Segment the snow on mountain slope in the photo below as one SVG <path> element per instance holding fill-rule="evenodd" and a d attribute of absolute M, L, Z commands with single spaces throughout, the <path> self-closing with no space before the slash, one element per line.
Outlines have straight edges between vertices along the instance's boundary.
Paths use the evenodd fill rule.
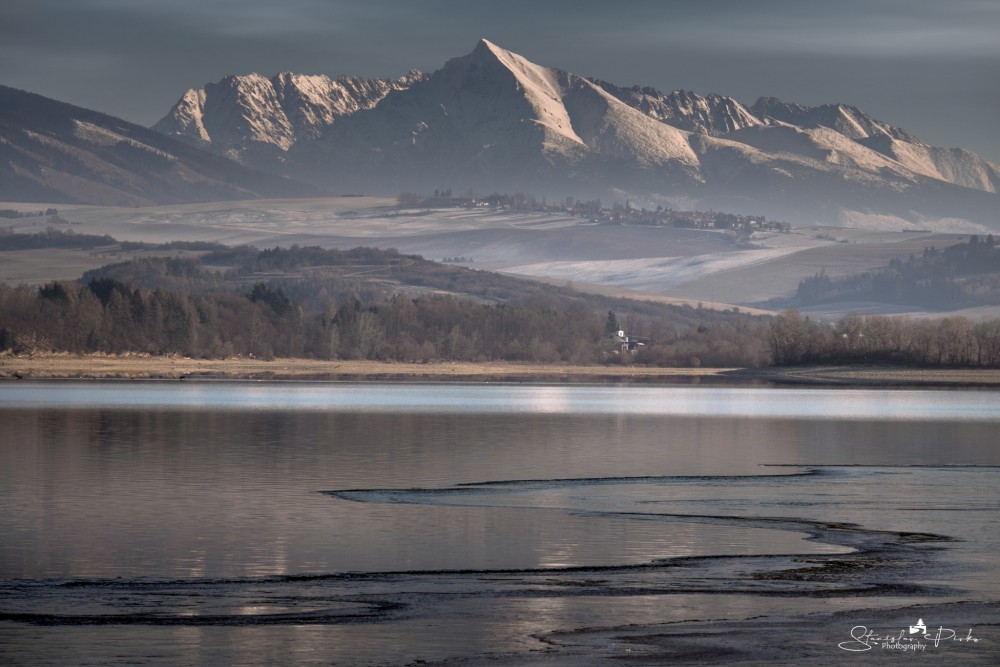
<path fill-rule="evenodd" d="M 852 106 L 840 104 L 829 104 L 816 107 L 809 107 L 783 101 L 773 97 L 761 97 L 750 108 L 751 113 L 763 121 L 778 121 L 806 128 L 827 127 L 855 140 L 860 140 L 878 136 L 886 136 L 903 141 L 912 142 L 918 141 L 913 135 L 875 119 L 866 113 Z"/>
<path fill-rule="evenodd" d="M 153 129 L 168 134 L 173 134 L 176 138 L 185 139 L 197 144 L 207 144 L 211 142 L 211 137 L 204 125 L 204 107 L 206 99 L 206 94 L 204 88 L 200 89 L 191 89 L 186 92 L 171 111 L 172 122 L 169 128 L 164 126 L 164 118 Z"/>
<path fill-rule="evenodd" d="M 556 70 L 539 66 L 484 39 L 478 43 L 472 57 L 483 62 L 494 59 L 514 76 L 519 90 L 532 107 L 534 114 L 533 121 L 545 129 L 547 146 L 564 144 L 563 139 L 583 145 L 582 139 L 575 133 L 567 110 L 562 102 L 563 88 L 559 78 L 566 79 Z"/>
<path fill-rule="evenodd" d="M 649 117 L 621 101 L 590 81 L 564 71 L 539 66 L 484 39 L 477 45 L 477 52 L 486 51 L 512 74 L 534 112 L 534 121 L 546 130 L 546 149 L 551 150 L 570 142 L 578 144 L 574 149 L 586 149 L 584 154 L 591 159 L 634 160 L 641 167 L 661 166 L 676 163 L 697 171 L 697 158 L 689 145 L 686 133 L 661 123 L 651 122 Z"/>
<path fill-rule="evenodd" d="M 1000 193 L 1000 165 L 988 161 L 970 151 L 960 148 L 948 148 L 928 147 L 928 152 L 937 169 L 938 177 L 943 180 L 970 188 L 982 190 L 993 193 Z"/>
<path fill-rule="evenodd" d="M 593 83 L 628 105 L 659 121 L 690 132 L 719 136 L 747 127 L 757 126 L 763 124 L 747 108 L 734 99 L 713 94 L 705 96 L 682 90 L 676 90 L 667 95 L 653 88 L 634 86 L 630 88 L 623 88 L 607 82 L 592 79 Z"/>
<path fill-rule="evenodd" d="M 906 131 L 875 119 L 868 114 L 852 106 L 837 104 L 808 107 L 772 98 L 761 98 L 749 109 L 768 124 L 783 123 L 808 129 L 829 128 L 855 141 L 860 145 L 879 152 L 913 173 L 969 188 L 995 193 L 1000 191 L 1000 166 L 989 162 L 968 150 L 931 147 Z"/>
<path fill-rule="evenodd" d="M 890 174 L 904 179 L 910 178 L 908 171 L 896 161 L 849 138 L 837 131 L 824 127 L 808 129 L 780 123 L 772 125 L 747 128 L 730 134 L 727 138 L 756 148 L 770 155 L 788 153 L 816 162 L 816 168 L 859 171 L 875 177 L 883 178 Z"/>
<path fill-rule="evenodd" d="M 573 84 L 566 93 L 565 101 L 577 126 L 596 159 L 633 160 L 641 167 L 656 167 L 673 166 L 688 170 L 695 177 L 698 167 L 698 159 L 689 142 L 689 133 L 657 121 L 621 101 L 590 81 L 571 75 L 566 75 Z"/>
<path fill-rule="evenodd" d="M 444 67 L 405 91 L 387 96 L 376 108 L 342 119 L 326 131 L 319 145 L 294 152 L 305 159 L 307 173 L 330 169 L 335 180 L 355 189 L 372 182 L 429 186 L 432 181 L 440 186 L 524 189 L 533 190 L 579 179 L 590 183 L 630 179 L 653 169 L 668 181 L 699 182 L 697 157 L 689 145 L 689 133 L 659 122 L 625 104 L 588 80 L 563 71 L 540 66 L 483 39 L 469 55 L 449 60 Z"/>
<path fill-rule="evenodd" d="M 253 171 L 235 163 L 126 121 L 15 89 L 0 86 L 0 199 L 11 201 L 67 202 L 103 205 L 146 205 L 224 199 L 246 199 L 264 196 L 278 197 L 315 196 L 319 191 L 312 187 L 272 175 Z"/>
<path fill-rule="evenodd" d="M 388 94 L 377 106 L 341 118 L 325 130 L 318 141 L 297 145 L 291 154 L 304 176 L 324 175 L 347 191 L 369 191 L 374 183 L 390 192 L 396 188 L 411 189 L 477 185 L 486 188 L 522 183 L 526 188 L 538 175 L 549 170 L 554 162 L 571 163 L 584 147 L 559 100 L 559 77 L 483 40 L 471 54 L 448 61 L 441 69 L 406 89 Z"/>
<path fill-rule="evenodd" d="M 273 145 L 282 150 L 287 150 L 294 141 L 294 132 L 278 100 L 276 92 L 270 80 L 258 74 L 227 77 L 217 84 L 206 86 L 205 104 L 202 122 L 213 141 L 229 146 L 236 146 L 243 142 L 256 142 Z"/>
<path fill-rule="evenodd" d="M 338 117 L 349 115 L 363 109 L 371 108 L 393 90 L 404 89 L 423 78 L 423 74 L 415 69 L 403 76 L 395 79 L 369 79 L 345 76 L 332 79 L 324 75 L 307 75 L 284 72 L 275 76 L 271 81 L 282 109 L 294 128 L 296 139 L 316 138 L 325 126 L 331 125 Z"/>
<path fill-rule="evenodd" d="M 499 191 L 592 197 L 633 196 L 670 205 L 710 206 L 791 219 L 836 223 L 845 214 L 895 216 L 922 224 L 926 219 L 961 218 L 995 225 L 1000 168 L 968 151 L 930 147 L 909 133 L 843 103 L 810 107 L 763 97 L 749 108 L 728 97 L 679 91 L 664 94 L 651 88 L 624 88 L 535 63 L 484 39 L 467 55 L 451 59 L 429 76 L 413 72 L 397 80 L 330 78 L 283 73 L 269 80 L 257 75 L 235 77 L 187 93 L 157 128 L 227 155 L 344 192 L 395 194 L 407 190 Z"/>
<path fill-rule="evenodd" d="M 314 76 L 284 72 L 269 79 L 257 73 L 226 77 L 219 82 L 188 90 L 166 116 L 153 127 L 157 131 L 209 149 L 241 162 L 265 168 L 274 168 L 281 164 L 284 154 L 296 141 L 314 139 L 338 118 L 373 106 L 391 91 L 405 88 L 424 77 L 419 71 L 413 70 L 398 79 L 367 79 L 343 76 L 335 80 L 322 74 Z"/>
<path fill-rule="evenodd" d="M 915 173 L 966 187 L 993 193 L 1000 191 L 1000 165 L 992 163 L 965 149 L 932 147 L 920 142 L 907 142 L 888 137 L 875 137 L 863 141 L 863 144 L 891 158 L 907 169 Z"/>

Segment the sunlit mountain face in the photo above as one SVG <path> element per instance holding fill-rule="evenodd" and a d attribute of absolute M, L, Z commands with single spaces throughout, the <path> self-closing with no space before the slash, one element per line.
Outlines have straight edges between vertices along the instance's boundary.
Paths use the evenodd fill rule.
<path fill-rule="evenodd" d="M 730 97 L 677 90 L 667 94 L 649 87 L 624 87 L 541 65 L 483 39 L 470 54 L 453 59 L 429 75 L 414 70 L 396 79 L 333 78 L 285 73 L 269 78 L 253 73 L 188 90 L 155 129 L 249 165 L 340 191 L 395 195 L 404 190 L 522 191 L 551 196 L 611 196 L 656 205 L 753 212 L 795 221 L 852 224 L 888 217 L 915 224 L 954 219 L 995 226 L 1000 167 L 967 150 L 931 147 L 910 133 L 843 103 L 809 107 L 768 97 L 747 106 Z"/>

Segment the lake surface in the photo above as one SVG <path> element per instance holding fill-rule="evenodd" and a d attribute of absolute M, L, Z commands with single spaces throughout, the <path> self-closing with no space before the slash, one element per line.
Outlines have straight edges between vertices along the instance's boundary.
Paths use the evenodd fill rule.
<path fill-rule="evenodd" d="M 718 619 L 736 632 L 751 618 L 795 619 L 823 613 L 843 616 L 814 622 L 830 637 L 825 646 L 806 638 L 789 663 L 843 659 L 838 642 L 850 638 L 853 614 L 923 614 L 948 625 L 968 620 L 946 605 L 971 600 L 992 610 L 1000 596 L 1000 394 L 992 391 L 807 389 L 679 386 L 174 382 L 0 383 L 0 664 L 403 664 L 417 660 L 491 660 L 504 664 L 584 664 L 650 654 L 646 644 L 593 634 L 624 627 L 658 629 L 694 619 Z M 980 642 L 936 648 L 948 662 L 997 663 L 997 622 L 975 629 Z"/>

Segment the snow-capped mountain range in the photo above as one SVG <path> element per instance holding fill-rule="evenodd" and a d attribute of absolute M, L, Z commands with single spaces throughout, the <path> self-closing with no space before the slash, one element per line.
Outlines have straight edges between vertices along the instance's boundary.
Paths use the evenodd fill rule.
<path fill-rule="evenodd" d="M 240 76 L 228 76 L 219 82 L 188 90 L 171 110 L 153 129 L 247 164 L 272 168 L 283 161 L 283 156 L 296 142 L 314 140 L 337 119 L 374 106 L 393 90 L 402 90 L 425 77 L 421 72 L 414 70 L 396 79 L 366 79 L 344 76 L 334 79 L 324 75 L 307 75 L 284 72 L 269 79 L 256 73 Z"/>
<path fill-rule="evenodd" d="M 854 107 L 840 104 L 809 107 L 765 97 L 748 106 L 730 97 L 616 85 L 537 64 L 483 39 L 473 50 L 427 75 L 414 70 L 396 79 L 336 78 L 285 73 L 268 78 L 253 73 L 188 91 L 152 131 L 104 115 L 6 88 L 0 123 L 0 186 L 8 198 L 139 203 L 283 193 L 359 193 L 393 195 L 403 191 L 524 192 L 561 199 L 568 195 L 637 204 L 745 212 L 801 223 L 948 226 L 955 222 L 1000 231 L 1000 167 L 964 149 L 937 148 Z M 286 177 L 278 180 L 247 167 Z"/>
<path fill-rule="evenodd" d="M 955 218 L 985 225 L 1000 225 L 1000 167 L 964 149 L 937 148 L 854 107 L 841 104 L 808 107 L 767 97 L 747 106 L 730 97 L 677 90 L 667 94 L 648 87 L 624 87 L 537 64 L 483 39 L 469 55 L 452 59 L 431 75 L 413 71 L 397 79 L 331 78 L 283 73 L 269 79 L 256 74 L 232 77 L 187 92 L 154 129 L 251 165 L 343 192 L 382 194 L 450 188 L 457 192 L 521 191 L 556 196 L 631 197 L 633 202 L 751 212 L 803 222 L 856 222 L 865 218 L 923 223 Z"/>
<path fill-rule="evenodd" d="M 322 192 L 315 187 L 249 168 L 127 121 L 16 89 L 0 86 L 0 200 L 14 202 L 30 201 L 125 206 L 141 206 L 214 200 L 319 196 Z"/>

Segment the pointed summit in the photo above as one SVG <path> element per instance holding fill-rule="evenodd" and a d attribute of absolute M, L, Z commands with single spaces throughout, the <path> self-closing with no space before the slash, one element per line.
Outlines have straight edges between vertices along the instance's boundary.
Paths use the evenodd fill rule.
<path fill-rule="evenodd" d="M 485 38 L 481 38 L 473 49 L 468 55 L 451 60 L 453 61 L 468 62 L 482 64 L 503 64 L 503 60 L 509 60 L 515 55 L 510 52 Z"/>
<path fill-rule="evenodd" d="M 575 132 L 564 102 L 565 86 L 572 76 L 563 71 L 538 65 L 520 55 L 507 50 L 484 38 L 479 41 L 470 55 L 449 61 L 444 68 L 431 76 L 452 80 L 458 79 L 458 88 L 468 91 L 476 91 L 476 95 L 483 100 L 494 98 L 490 106 L 515 104 L 520 101 L 529 107 L 516 122 L 527 121 L 542 129 L 546 145 L 568 141 L 572 144 L 583 145 L 583 141 Z"/>
<path fill-rule="evenodd" d="M 837 223 L 841 212 L 896 216 L 917 220 L 950 217 L 996 224 L 995 192 L 1000 191 L 1000 167 L 966 151 L 932 147 L 846 103 L 811 107 L 764 97 L 748 108 L 731 97 L 677 90 L 666 94 L 650 87 L 624 87 L 538 64 L 483 37 L 468 51 L 427 76 L 413 73 L 394 80 L 283 73 L 269 79 L 253 74 L 190 90 L 156 129 L 258 167 L 341 188 L 393 193 L 451 187 L 512 191 L 604 193 L 632 192 L 680 199 L 719 209 L 728 202 L 777 218 L 800 217 Z"/>
<path fill-rule="evenodd" d="M 487 53 L 491 53 L 496 54 L 498 50 L 503 51 L 499 46 L 485 38 L 481 38 L 472 53 L 481 55 Z"/>

